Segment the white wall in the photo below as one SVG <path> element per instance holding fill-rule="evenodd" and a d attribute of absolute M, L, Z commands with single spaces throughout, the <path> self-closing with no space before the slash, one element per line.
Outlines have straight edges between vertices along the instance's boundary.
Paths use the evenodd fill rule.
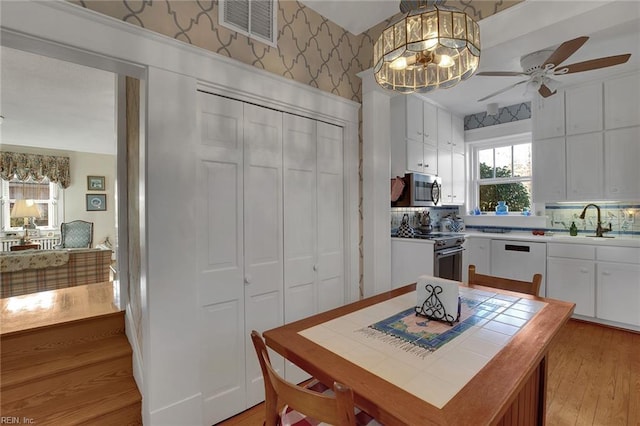
<path fill-rule="evenodd" d="M 82 220 L 94 223 L 93 246 L 102 243 L 107 236 L 112 243 L 115 241 L 115 190 L 116 168 L 116 157 L 112 155 L 81 153 L 75 152 L 69 154 L 70 160 L 71 185 L 64 190 L 64 212 L 60 222 L 68 222 L 74 220 Z M 106 194 L 106 211 L 86 211 L 86 194 Z M 87 191 L 87 176 L 105 176 L 105 191 Z"/>

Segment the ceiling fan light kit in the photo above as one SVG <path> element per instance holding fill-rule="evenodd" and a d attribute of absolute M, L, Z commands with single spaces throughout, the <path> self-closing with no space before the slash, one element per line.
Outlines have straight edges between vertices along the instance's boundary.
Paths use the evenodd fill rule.
<path fill-rule="evenodd" d="M 536 91 L 543 97 L 548 97 L 556 93 L 562 82 L 551 77 L 598 69 L 621 64 L 628 61 L 630 54 L 625 54 L 605 57 L 567 65 L 560 65 L 581 47 L 585 44 L 589 37 L 583 36 L 562 43 L 556 50 L 541 50 L 522 56 L 520 60 L 522 71 L 496 71 L 478 72 L 477 76 L 496 76 L 500 77 L 511 76 L 523 76 L 528 78 L 513 84 L 478 100 L 479 103 L 522 84 L 526 83 L 527 92 Z"/>
<path fill-rule="evenodd" d="M 374 45 L 374 73 L 377 83 L 384 88 L 403 93 L 426 93 L 439 88 L 448 88 L 470 77 L 478 67 L 480 55 L 480 42 L 479 25 L 469 16 L 460 10 L 440 5 L 441 1 L 411 1 L 401 0 L 400 10 L 407 13 L 404 17 L 384 30 Z"/>

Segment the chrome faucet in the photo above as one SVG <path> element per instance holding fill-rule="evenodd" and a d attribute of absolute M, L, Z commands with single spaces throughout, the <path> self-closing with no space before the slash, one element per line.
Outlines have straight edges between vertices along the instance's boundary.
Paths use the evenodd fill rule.
<path fill-rule="evenodd" d="M 595 204 L 591 203 L 585 206 L 582 212 L 579 217 L 581 219 L 585 219 L 586 210 L 591 206 L 595 207 L 597 210 L 597 226 L 595 231 L 596 233 L 596 237 L 603 237 L 605 232 L 609 232 L 613 230 L 610 222 L 608 228 L 603 228 L 601 224 L 601 214 L 600 207 Z"/>

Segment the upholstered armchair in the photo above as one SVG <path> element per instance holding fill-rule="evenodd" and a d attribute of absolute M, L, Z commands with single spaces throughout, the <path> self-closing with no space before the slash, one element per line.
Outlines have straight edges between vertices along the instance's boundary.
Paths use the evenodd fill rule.
<path fill-rule="evenodd" d="M 93 237 L 93 223 L 80 220 L 73 221 L 61 224 L 61 243 L 56 248 L 91 248 Z"/>

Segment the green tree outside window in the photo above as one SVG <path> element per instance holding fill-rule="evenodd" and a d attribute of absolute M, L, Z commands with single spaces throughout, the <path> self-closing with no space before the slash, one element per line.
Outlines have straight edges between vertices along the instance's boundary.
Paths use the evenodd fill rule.
<path fill-rule="evenodd" d="M 530 208 L 530 194 L 527 186 L 519 182 L 514 183 L 494 184 L 481 184 L 479 187 L 479 206 L 482 211 L 494 211 L 499 201 L 505 201 L 508 206 L 510 211 L 522 211 L 526 208 Z M 512 178 L 510 167 L 498 167 L 494 168 L 482 162 L 480 165 L 480 179 L 508 178 Z M 495 169 L 495 177 L 493 174 Z"/>

